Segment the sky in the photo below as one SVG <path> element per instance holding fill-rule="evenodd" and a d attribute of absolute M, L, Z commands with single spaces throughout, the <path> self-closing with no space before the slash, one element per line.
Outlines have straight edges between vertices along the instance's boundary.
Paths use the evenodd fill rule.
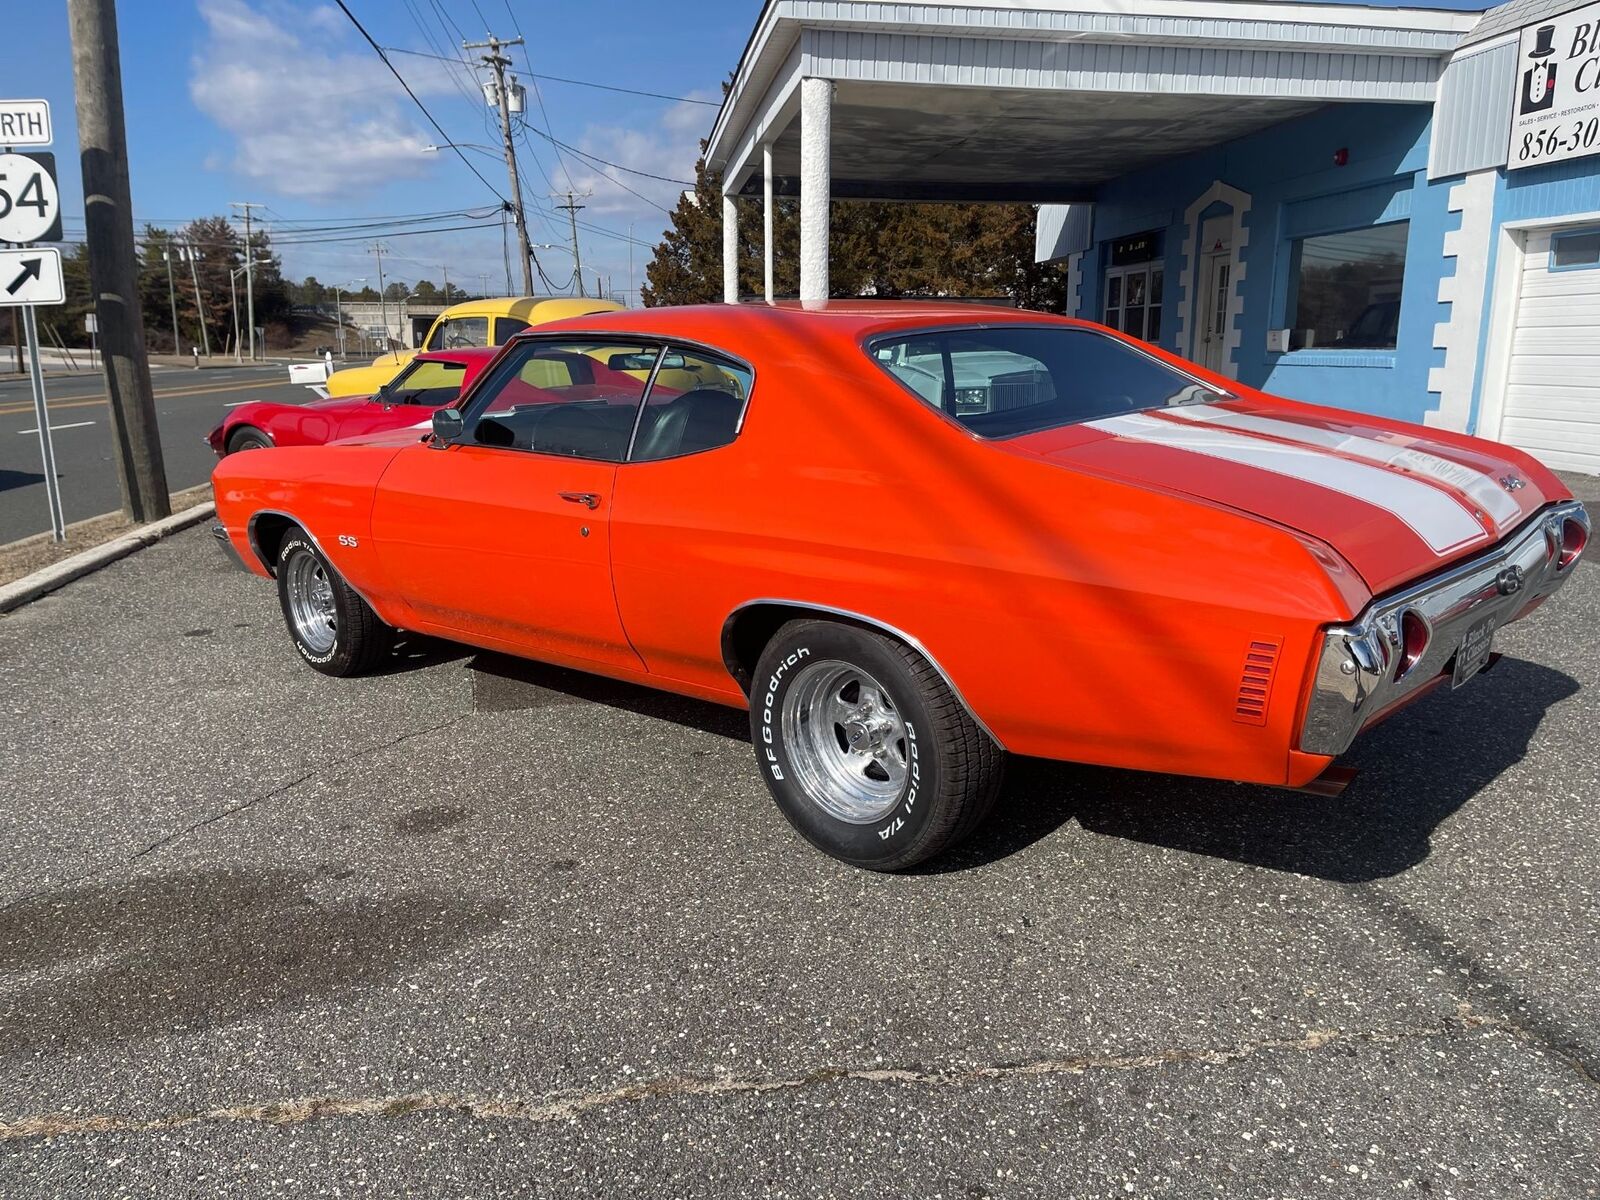
<path fill-rule="evenodd" d="M 529 95 L 518 146 L 532 241 L 562 247 L 535 251 L 550 280 L 570 292 L 573 267 L 566 213 L 552 209 L 554 192 L 579 192 L 579 242 L 590 293 L 598 271 L 618 294 L 629 290 L 631 230 L 633 289 L 644 281 L 644 265 L 694 167 L 698 144 L 715 120 L 721 81 L 734 69 L 762 6 L 753 0 L 345 0 L 392 62 L 453 142 L 487 147 L 461 150 L 482 180 L 451 150 L 429 150 L 442 139 L 337 5 L 303 0 L 122 0 L 118 7 L 134 222 L 176 227 L 195 217 L 231 213 L 230 201 L 256 201 L 292 280 L 314 275 L 326 285 L 377 284 L 377 266 L 367 236 L 327 226 L 412 214 L 493 211 L 509 188 L 495 116 L 478 89 L 487 72 L 460 61 L 462 39 L 525 36 L 527 46 L 508 52 Z M 6 96 L 51 100 L 67 238 L 81 237 L 83 228 L 66 5 L 59 2 L 7 5 Z M 506 271 L 499 223 L 459 231 L 381 234 L 385 282 L 443 281 L 497 294 L 505 289 Z M 661 99 L 530 77 L 535 73 L 680 98 Z M 1434 7 L 1483 8 L 1472 0 L 1438 0 Z M 433 223 L 476 226 L 471 216 Z M 633 169 L 636 175 L 595 163 L 596 158 Z M 549 136 L 578 149 L 581 155 L 552 146 Z"/>

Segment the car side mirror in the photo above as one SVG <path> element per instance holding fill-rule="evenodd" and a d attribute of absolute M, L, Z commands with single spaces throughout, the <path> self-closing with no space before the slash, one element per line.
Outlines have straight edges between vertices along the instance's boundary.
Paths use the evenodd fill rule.
<path fill-rule="evenodd" d="M 460 437 L 464 429 L 463 417 L 459 410 L 452 408 L 441 408 L 433 412 L 431 420 L 435 447 L 442 448 Z"/>

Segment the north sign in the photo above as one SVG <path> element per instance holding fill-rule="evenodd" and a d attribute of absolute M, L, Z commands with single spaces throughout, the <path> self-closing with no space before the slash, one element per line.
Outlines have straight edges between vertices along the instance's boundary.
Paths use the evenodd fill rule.
<path fill-rule="evenodd" d="M 27 100 L 0 100 L 0 147 L 46 146 L 53 140 L 51 116 L 49 102 L 41 99 Z"/>

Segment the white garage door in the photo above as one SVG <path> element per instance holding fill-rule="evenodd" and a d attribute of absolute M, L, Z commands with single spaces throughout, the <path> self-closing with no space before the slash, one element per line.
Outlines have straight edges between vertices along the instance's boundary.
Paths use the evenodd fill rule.
<path fill-rule="evenodd" d="M 1528 233 L 1500 439 L 1531 452 L 1549 467 L 1600 474 L 1600 226 L 1576 230 Z"/>

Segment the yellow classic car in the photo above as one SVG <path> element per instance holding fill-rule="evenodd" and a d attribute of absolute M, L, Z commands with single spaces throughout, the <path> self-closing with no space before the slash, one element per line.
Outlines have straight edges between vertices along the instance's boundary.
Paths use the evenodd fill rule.
<path fill-rule="evenodd" d="M 446 309 L 433 323 L 421 349 L 440 350 L 501 345 L 515 333 L 531 326 L 590 313 L 619 311 L 623 306 L 606 300 L 562 297 L 552 298 L 510 297 L 466 301 Z M 395 377 L 419 350 L 400 350 L 380 355 L 368 366 L 346 368 L 332 373 L 325 382 L 329 397 L 372 394 Z"/>

